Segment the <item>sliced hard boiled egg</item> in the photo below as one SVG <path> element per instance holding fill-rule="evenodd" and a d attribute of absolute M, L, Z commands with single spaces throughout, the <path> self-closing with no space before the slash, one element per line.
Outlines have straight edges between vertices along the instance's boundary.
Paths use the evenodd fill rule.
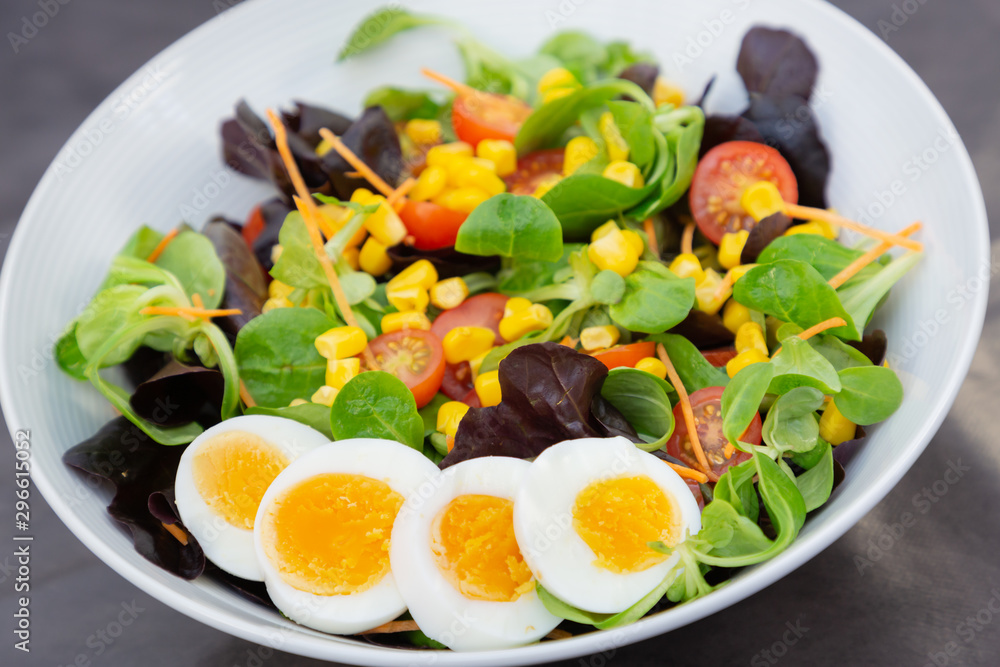
<path fill-rule="evenodd" d="M 263 575 L 257 561 L 253 543 L 254 522 L 260 501 L 270 484 L 284 468 L 301 455 L 329 442 L 328 438 L 318 431 L 293 420 L 274 416 L 248 415 L 227 420 L 203 432 L 186 449 L 181 457 L 175 480 L 175 498 L 180 517 L 185 526 L 198 541 L 208 559 L 226 572 L 248 580 L 263 581 Z"/>
<path fill-rule="evenodd" d="M 619 613 L 636 603 L 665 579 L 678 558 L 649 549 L 648 542 L 661 541 L 672 547 L 700 530 L 700 509 L 683 479 L 664 462 L 638 449 L 624 438 L 589 438 L 565 441 L 548 448 L 534 460 L 514 500 L 514 529 L 524 558 L 543 587 L 554 596 L 575 607 L 595 613 Z"/>
<path fill-rule="evenodd" d="M 414 620 L 426 635 L 454 650 L 487 650 L 521 645 L 540 640 L 563 620 L 548 612 L 536 594 L 534 576 L 522 557 L 513 529 L 514 496 L 530 466 L 525 460 L 502 457 L 484 457 L 459 463 L 446 469 L 432 493 L 413 498 L 400 512 L 393 527 L 390 558 L 395 580 Z"/>
<path fill-rule="evenodd" d="M 334 442 L 313 451 L 294 462 L 276 478 L 262 499 L 255 523 L 254 542 L 270 598 L 285 615 L 299 624 L 328 633 L 352 634 L 368 630 L 395 619 L 407 609 L 390 566 L 389 553 L 393 522 L 405 501 L 418 493 L 418 489 L 432 490 L 441 472 L 431 461 L 412 448 L 394 441 L 358 438 Z"/>

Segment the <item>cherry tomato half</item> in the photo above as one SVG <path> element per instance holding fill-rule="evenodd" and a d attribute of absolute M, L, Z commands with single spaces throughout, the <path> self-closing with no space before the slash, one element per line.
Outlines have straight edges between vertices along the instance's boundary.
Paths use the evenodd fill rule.
<path fill-rule="evenodd" d="M 487 92 L 455 97 L 452 110 L 452 122 L 457 138 L 475 147 L 483 139 L 499 139 L 513 142 L 524 120 L 531 114 L 532 108 L 522 101 L 512 96 L 488 93 Z"/>
<path fill-rule="evenodd" d="M 480 399 L 477 392 L 473 388 L 461 401 L 470 407 L 475 408 L 479 408 L 483 407 Z"/>
<path fill-rule="evenodd" d="M 254 242 L 260 235 L 266 227 L 266 222 L 261 212 L 261 208 L 259 205 L 254 207 L 247 219 L 241 231 L 243 237 L 248 246 L 252 249 Z"/>
<path fill-rule="evenodd" d="M 518 160 L 516 171 L 504 178 L 509 192 L 521 195 L 532 195 L 542 182 L 553 176 L 562 176 L 564 161 L 564 148 L 555 148 L 533 152 Z"/>
<path fill-rule="evenodd" d="M 775 184 L 785 202 L 798 203 L 798 191 L 797 182 L 790 166 L 777 150 L 764 144 L 745 141 L 732 141 L 715 146 L 700 161 L 693 178 L 689 196 L 690 208 L 700 231 L 714 243 L 719 244 L 725 233 L 752 229 L 757 222 L 743 210 L 740 200 L 746 188 L 761 181 L 769 181 Z"/>
<path fill-rule="evenodd" d="M 467 396 L 469 392 L 474 390 L 474 380 L 470 364 L 467 362 L 463 362 L 456 364 L 446 364 L 445 370 L 441 387 L 441 392 L 451 399 L 457 401 L 462 401 Z"/>
<path fill-rule="evenodd" d="M 696 481 L 686 478 L 685 477 L 684 481 L 694 496 L 700 510 L 703 510 L 705 506 L 704 497 L 701 491 L 700 485 Z"/>
<path fill-rule="evenodd" d="M 655 342 L 640 342 L 611 348 L 593 354 L 594 357 L 605 364 L 609 370 L 620 367 L 633 367 L 641 360 L 655 355 Z"/>
<path fill-rule="evenodd" d="M 725 458 L 724 450 L 728 442 L 722 430 L 721 399 L 724 387 L 707 387 L 692 393 L 689 398 L 696 423 L 699 438 L 702 448 L 714 474 L 720 476 L 730 467 L 749 459 L 750 455 L 737 449 L 729 459 Z M 666 444 L 667 453 L 693 467 L 697 467 L 697 458 L 693 451 L 680 403 L 674 407 L 675 428 L 674 432 Z M 761 443 L 762 422 L 758 413 L 739 440 L 756 445 Z"/>
<path fill-rule="evenodd" d="M 495 345 L 502 345 L 506 342 L 499 333 L 499 322 L 503 318 L 504 310 L 509 297 L 496 293 L 484 293 L 467 299 L 458 307 L 443 312 L 433 321 L 431 330 L 439 339 L 443 339 L 448 332 L 457 327 L 474 326 L 489 328 L 495 332 Z"/>
<path fill-rule="evenodd" d="M 711 365 L 718 368 L 725 367 L 727 363 L 737 355 L 736 347 L 728 347 L 702 351 L 702 354 Z"/>
<path fill-rule="evenodd" d="M 456 240 L 459 229 L 469 214 L 452 210 L 431 202 L 415 202 L 407 199 L 405 204 L 399 215 L 407 230 L 414 238 L 414 247 L 423 250 L 433 250 L 453 246 Z"/>
<path fill-rule="evenodd" d="M 413 329 L 407 329 L 378 336 L 369 343 L 369 347 L 380 370 L 391 373 L 404 382 L 413 393 L 418 408 L 424 407 L 434 397 L 441 385 L 445 370 L 444 354 L 440 339 L 431 332 Z"/>

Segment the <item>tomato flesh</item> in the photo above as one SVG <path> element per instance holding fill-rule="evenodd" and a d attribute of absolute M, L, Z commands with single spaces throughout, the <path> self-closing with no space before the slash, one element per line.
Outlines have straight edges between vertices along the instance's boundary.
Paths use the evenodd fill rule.
<path fill-rule="evenodd" d="M 607 366 L 609 370 L 621 367 L 633 367 L 641 360 L 655 355 L 655 342 L 639 342 L 615 347 L 596 353 L 592 355 Z"/>
<path fill-rule="evenodd" d="M 750 459 L 750 454 L 736 450 L 729 459 L 725 458 L 724 450 L 728 442 L 722 430 L 721 399 L 724 387 L 708 387 L 692 393 L 689 398 L 697 426 L 698 436 L 712 473 L 720 477 L 729 468 Z M 680 403 L 674 408 L 675 430 L 666 445 L 667 453 L 695 469 L 699 463 L 693 450 Z M 762 423 L 758 412 L 739 440 L 758 446 L 761 442 Z"/>
<path fill-rule="evenodd" d="M 401 380 L 412 391 L 418 408 L 424 407 L 435 396 L 442 384 L 445 368 L 444 354 L 440 339 L 429 331 L 409 329 L 381 335 L 371 341 L 369 347 L 379 370 L 389 372 Z"/>
<path fill-rule="evenodd" d="M 562 176 L 565 150 L 561 147 L 533 152 L 518 160 L 516 171 L 504 178 L 509 192 L 520 195 L 532 195 L 543 182 L 555 176 Z"/>
<path fill-rule="evenodd" d="M 467 299 L 458 307 L 442 312 L 432 323 L 431 331 L 442 341 L 446 334 L 454 328 L 468 326 L 475 326 L 488 328 L 494 331 L 496 345 L 502 345 L 506 342 L 499 333 L 499 324 L 503 316 L 505 307 L 509 297 L 498 293 L 484 293 Z"/>
<path fill-rule="evenodd" d="M 702 354 L 711 365 L 718 368 L 725 367 L 728 362 L 737 356 L 737 352 L 736 347 L 728 347 L 702 351 Z"/>
<path fill-rule="evenodd" d="M 696 481 L 686 478 L 684 480 L 689 489 L 692 493 L 698 505 L 699 510 L 703 510 L 705 506 L 704 498 L 700 486 Z"/>
<path fill-rule="evenodd" d="M 511 96 L 483 92 L 471 95 L 456 97 L 452 109 L 452 123 L 456 134 L 459 139 L 475 147 L 483 139 L 498 139 L 513 142 L 523 122 L 532 113 L 532 108 L 522 101 Z"/>
<path fill-rule="evenodd" d="M 470 391 L 474 391 L 474 380 L 471 368 L 468 362 L 463 362 L 456 364 L 446 364 L 445 370 L 440 391 L 454 401 L 463 401 Z"/>
<path fill-rule="evenodd" d="M 242 228 L 241 233 L 245 242 L 252 251 L 254 243 L 266 227 L 266 222 L 261 212 L 261 208 L 258 204 L 251 212 Z"/>
<path fill-rule="evenodd" d="M 411 200 L 407 200 L 399 215 L 407 230 L 414 238 L 413 246 L 421 250 L 433 250 L 453 246 L 456 240 L 459 229 L 466 219 L 468 214 L 452 210 L 432 202 L 415 202 Z"/>
<path fill-rule="evenodd" d="M 796 179 L 790 166 L 777 150 L 764 144 L 745 141 L 732 141 L 715 146 L 700 161 L 692 181 L 689 196 L 690 209 L 700 231 L 715 244 L 719 244 L 724 234 L 753 228 L 757 223 L 743 208 L 740 201 L 743 193 L 748 187 L 762 181 L 770 181 L 776 186 L 785 202 L 794 204 L 798 202 L 798 189 Z"/>

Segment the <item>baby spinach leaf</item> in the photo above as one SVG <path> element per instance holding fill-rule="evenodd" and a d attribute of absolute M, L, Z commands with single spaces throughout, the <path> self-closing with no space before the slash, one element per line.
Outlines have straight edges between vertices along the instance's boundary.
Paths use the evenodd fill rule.
<path fill-rule="evenodd" d="M 564 243 L 562 255 L 557 261 L 529 260 L 515 257 L 510 259 L 508 265 L 498 273 L 499 280 L 498 291 L 510 295 L 516 295 L 566 281 L 561 274 L 570 268 L 569 260 L 571 255 L 586 246 L 581 244 L 569 243 Z"/>
<path fill-rule="evenodd" d="M 216 308 L 222 300 L 226 277 L 226 270 L 219 258 L 211 241 L 204 235 L 191 231 L 185 231 L 178 234 L 166 247 L 154 264 L 169 272 L 178 279 L 189 297 L 199 293 L 207 309 Z"/>
<path fill-rule="evenodd" d="M 865 366 L 869 366 L 873 363 L 859 350 L 843 342 L 834 336 L 818 335 L 809 339 L 809 344 L 826 359 L 838 372 L 846 368 Z"/>
<path fill-rule="evenodd" d="M 754 562 L 765 560 L 781 552 L 794 541 L 805 520 L 806 510 L 801 494 L 795 485 L 774 461 L 756 450 L 753 455 L 758 477 L 758 488 L 769 516 L 777 531 L 777 535 L 771 547 Z"/>
<path fill-rule="evenodd" d="M 641 170 L 655 158 L 655 145 L 653 136 L 654 132 L 651 113 L 649 109 L 636 102 L 622 101 L 609 101 L 607 105 L 613 115 L 615 124 L 629 147 L 629 161 L 637 165 Z"/>
<path fill-rule="evenodd" d="M 595 628 L 602 630 L 606 630 L 631 624 L 642 618 L 664 597 L 676 578 L 676 572 L 672 569 L 659 585 L 632 606 L 625 610 L 594 624 Z"/>
<path fill-rule="evenodd" d="M 697 107 L 689 106 L 673 110 L 664 115 L 654 116 L 654 124 L 659 132 L 653 135 L 664 158 L 662 176 L 655 167 L 648 183 L 658 184 L 644 201 L 628 212 L 629 216 L 635 219 L 642 220 L 671 206 L 679 200 L 689 189 L 698 161 L 699 149 L 703 135 L 705 122 L 704 113 Z"/>
<path fill-rule="evenodd" d="M 610 371 L 601 389 L 601 396 L 611 403 L 626 419 L 646 445 L 639 445 L 642 450 L 650 451 L 661 448 L 673 433 L 674 427 L 673 409 L 667 394 L 673 389 L 667 382 L 647 372 L 630 368 L 618 368 Z"/>
<path fill-rule="evenodd" d="M 107 288 L 97 294 L 77 321 L 75 329 L 78 349 L 85 359 L 92 359 L 108 340 L 113 338 L 121 331 L 143 319 L 139 312 L 138 301 L 149 291 L 144 286 L 125 284 Z M 102 367 L 114 366 L 128 359 L 141 343 L 141 339 L 130 339 L 122 346 L 109 352 L 102 361 Z"/>
<path fill-rule="evenodd" d="M 756 363 L 746 367 L 736 374 L 725 389 L 721 399 L 721 407 L 723 418 L 722 432 L 732 445 L 742 449 L 739 439 L 759 412 L 761 404 L 775 373 L 775 367 L 770 363 Z"/>
<path fill-rule="evenodd" d="M 822 407 L 824 400 L 823 392 L 811 387 L 798 387 L 779 397 L 769 411 L 764 423 L 762 433 L 764 441 L 781 455 L 786 452 L 805 453 L 815 448 L 819 440 L 819 425 L 815 412 Z"/>
<path fill-rule="evenodd" d="M 534 197 L 502 193 L 491 198 L 479 205 L 460 227 L 455 247 L 459 252 L 483 256 L 496 255 L 557 262 L 563 255 L 562 232 L 559 221 L 546 204 Z"/>
<path fill-rule="evenodd" d="M 753 557 L 768 550 L 772 544 L 755 521 L 740 513 L 729 503 L 716 497 L 705 509 L 702 515 L 703 526 L 707 526 L 712 533 L 729 535 L 726 539 L 712 539 L 711 555 L 722 558 L 740 558 Z"/>
<path fill-rule="evenodd" d="M 865 253 L 847 247 L 836 241 L 814 234 L 796 234 L 791 236 L 780 236 L 773 241 L 757 256 L 757 263 L 766 264 L 785 259 L 800 260 L 812 266 L 828 281 Z M 869 277 L 879 272 L 881 267 L 877 264 L 869 264 L 853 280 Z"/>
<path fill-rule="evenodd" d="M 852 321 L 863 329 L 870 321 L 875 311 L 893 286 L 923 257 L 922 253 L 910 252 L 892 261 L 873 276 L 864 281 L 855 282 L 844 287 L 839 291 L 840 298 Z"/>
<path fill-rule="evenodd" d="M 268 311 L 245 326 L 237 337 L 235 353 L 241 377 L 248 391 L 259 406 L 276 408 L 287 406 L 293 399 L 307 399 L 325 383 L 326 361 L 315 348 L 315 338 L 337 324 L 322 312 L 312 308 L 280 308 Z"/>
<path fill-rule="evenodd" d="M 738 512 L 756 523 L 759 515 L 759 502 L 753 482 L 756 472 L 756 466 L 752 460 L 748 460 L 728 469 L 717 482 L 714 491 L 714 499 L 726 502 L 732 506 Z"/>
<path fill-rule="evenodd" d="M 164 235 L 160 232 L 145 225 L 143 225 L 133 233 L 119 252 L 117 256 L 125 256 L 134 258 L 144 260 L 152 253 L 162 240 Z"/>
<path fill-rule="evenodd" d="M 607 47 L 592 36 L 582 31 L 562 31 L 549 38 L 539 49 L 539 53 L 551 56 L 560 61 L 561 65 L 573 73 L 581 82 L 588 82 L 597 77 L 598 68 L 608 59 Z"/>
<path fill-rule="evenodd" d="M 422 408 L 418 410 L 424 425 L 424 438 L 428 437 L 432 434 L 437 431 L 437 414 L 441 406 L 451 400 L 445 395 L 439 392 Z"/>
<path fill-rule="evenodd" d="M 882 366 L 850 367 L 839 372 L 843 390 L 833 398 L 837 408 L 847 419 L 861 425 L 868 425 L 883 421 L 893 414 L 901 405 L 903 397 L 903 387 L 896 373 L 890 369 Z"/>
<path fill-rule="evenodd" d="M 339 62 L 371 50 L 384 43 L 397 34 L 417 27 L 429 25 L 448 25 L 448 21 L 436 17 L 419 15 L 408 12 L 399 5 L 392 4 L 379 8 L 361 20 L 342 48 L 337 57 Z"/>
<path fill-rule="evenodd" d="M 294 211 L 286 217 L 279 234 L 279 242 L 282 247 L 281 255 L 270 272 L 275 279 L 292 286 L 306 289 L 327 286 L 325 274 L 312 246 L 308 231 L 300 213 Z"/>
<path fill-rule="evenodd" d="M 851 316 L 842 304 L 836 292 L 816 269 L 801 260 L 778 260 L 772 263 L 761 265 L 753 269 L 737 282 L 734 289 L 734 299 L 752 310 L 757 310 L 776 317 L 783 321 L 796 323 L 804 329 L 835 317 L 841 317 L 847 322 L 846 326 L 831 329 L 828 333 L 852 340 L 860 340 L 861 336 Z"/>
<path fill-rule="evenodd" d="M 560 181 L 542 197 L 542 201 L 552 210 L 561 224 L 564 235 L 572 239 L 585 239 L 599 225 L 638 205 L 652 192 L 657 182 L 651 179 L 643 188 L 633 188 L 605 177 L 599 173 L 586 173 L 578 172 Z"/>
<path fill-rule="evenodd" d="M 380 106 L 394 123 L 414 119 L 436 119 L 441 111 L 441 106 L 428 91 L 402 89 L 389 86 L 374 89 L 369 93 L 364 102 L 364 107 Z"/>
<path fill-rule="evenodd" d="M 612 614 L 600 614 L 579 609 L 568 604 L 557 598 L 549 592 L 536 579 L 536 591 L 539 598 L 547 610 L 555 616 L 578 623 L 588 625 L 595 625 L 612 617 Z"/>
<path fill-rule="evenodd" d="M 423 450 L 424 424 L 417 409 L 413 394 L 406 385 L 392 374 L 382 371 L 369 371 L 361 373 L 348 382 L 337 395 L 330 413 L 331 430 L 337 440 L 352 438 L 379 438 L 398 441 L 419 451 Z"/>
<path fill-rule="evenodd" d="M 56 360 L 61 369 L 73 378 L 80 380 L 86 380 L 84 372 L 87 364 L 87 360 L 80 350 L 76 337 L 77 321 L 72 321 L 66 332 L 62 334 L 55 344 L 53 351 Z"/>
<path fill-rule="evenodd" d="M 780 353 L 775 354 L 771 362 L 774 367 L 775 375 L 768 390 L 769 394 L 784 394 L 797 387 L 808 386 L 817 388 L 827 394 L 835 394 L 841 390 L 841 382 L 836 370 L 828 360 L 805 341 L 795 335 L 784 340 Z"/>
<path fill-rule="evenodd" d="M 689 394 L 707 387 L 726 387 L 731 380 L 724 369 L 717 368 L 711 365 L 700 351 L 685 337 L 675 334 L 664 333 L 651 336 L 646 340 L 663 344 L 677 373 Z"/>
<path fill-rule="evenodd" d="M 820 507 L 828 500 L 833 489 L 834 477 L 834 467 L 833 450 L 830 444 L 822 442 L 822 456 L 817 464 L 796 478 L 796 484 L 803 498 L 806 511 L 810 512 Z"/>
<path fill-rule="evenodd" d="M 275 407 L 254 406 L 246 409 L 244 414 L 253 415 L 267 415 L 288 418 L 311 427 L 322 433 L 332 440 L 333 436 L 330 424 L 330 408 L 324 405 L 310 402 L 293 406 Z"/>
<path fill-rule="evenodd" d="M 661 333 L 683 321 L 695 303 L 695 283 L 693 278 L 680 279 L 658 262 L 640 262 L 638 268 L 625 278 L 626 290 L 620 302 L 610 306 L 609 312 L 615 323 L 631 331 L 655 334 Z"/>
<path fill-rule="evenodd" d="M 624 298 L 626 291 L 626 281 L 618 274 L 609 270 L 603 270 L 596 275 L 591 283 L 590 288 L 591 294 L 595 302 L 600 304 L 611 305 L 617 304 Z"/>

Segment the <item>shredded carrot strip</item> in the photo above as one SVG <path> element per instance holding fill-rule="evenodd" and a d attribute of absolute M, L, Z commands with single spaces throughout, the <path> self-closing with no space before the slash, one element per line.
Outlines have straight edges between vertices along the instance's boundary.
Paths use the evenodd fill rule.
<path fill-rule="evenodd" d="M 686 225 L 685 226 L 682 237 L 681 244 L 681 253 L 693 254 L 693 239 L 695 228 L 695 222 L 691 222 Z"/>
<path fill-rule="evenodd" d="M 689 467 L 678 465 L 668 461 L 667 464 L 669 466 L 683 478 L 688 478 L 702 483 L 706 483 L 710 480 L 706 475 Z"/>
<path fill-rule="evenodd" d="M 449 88 L 458 95 L 467 96 L 481 95 L 485 93 L 440 73 L 423 67 L 420 72 L 425 76 Z"/>
<path fill-rule="evenodd" d="M 715 300 L 719 300 L 726 296 L 727 292 L 733 289 L 735 282 L 734 272 L 730 269 L 726 274 L 717 289 L 714 295 Z"/>
<path fill-rule="evenodd" d="M 659 245 L 655 229 L 655 226 L 652 218 L 648 218 L 643 222 L 644 231 L 646 232 L 648 245 L 651 251 L 659 257 Z"/>
<path fill-rule="evenodd" d="M 386 197 L 387 204 L 397 210 L 397 204 L 402 204 L 402 201 L 417 183 L 416 179 L 409 177 L 398 187 Z"/>
<path fill-rule="evenodd" d="M 727 443 L 724 449 L 724 455 L 727 460 L 731 459 L 735 452 L 735 448 L 732 443 Z"/>
<path fill-rule="evenodd" d="M 242 379 L 240 379 L 239 384 L 239 394 L 241 399 L 246 406 L 247 407 L 254 407 L 257 405 L 251 394 L 249 392 Z"/>
<path fill-rule="evenodd" d="M 836 289 L 843 285 L 852 278 L 859 272 L 891 249 L 893 244 L 889 242 L 883 241 L 857 259 L 828 281 L 829 284 Z M 899 235 L 903 237 L 907 237 L 922 228 L 922 223 L 918 221 L 901 231 Z"/>
<path fill-rule="evenodd" d="M 181 545 L 186 546 L 188 545 L 188 537 L 183 531 L 174 524 L 168 524 L 161 522 L 161 524 Z"/>
<path fill-rule="evenodd" d="M 683 415 L 694 453 L 702 472 L 715 482 L 718 478 L 712 473 L 701 444 L 691 404 L 686 390 L 663 345 L 657 344 L 657 355 L 666 368 L 669 379 L 677 392 Z"/>
<path fill-rule="evenodd" d="M 834 317 L 810 327 L 797 336 L 802 340 L 807 340 L 812 337 L 829 329 L 846 325 L 846 321 L 839 317 Z"/>
<path fill-rule="evenodd" d="M 567 335 L 560 341 L 560 345 L 566 346 L 575 349 L 579 341 L 578 340 Z"/>
<path fill-rule="evenodd" d="M 202 298 L 199 293 L 194 293 L 191 298 L 191 300 L 194 306 L 201 309 L 204 309 L 204 303 Z"/>
<path fill-rule="evenodd" d="M 418 630 L 419 628 L 415 621 L 409 620 L 392 621 L 357 634 L 382 634 L 389 633 L 406 632 Z"/>
<path fill-rule="evenodd" d="M 356 171 L 349 171 L 344 173 L 345 176 L 351 178 L 362 178 L 363 176 L 360 172 Z"/>
<path fill-rule="evenodd" d="M 321 136 L 331 144 L 332 148 L 363 176 L 366 180 L 382 194 L 387 197 L 393 192 L 393 188 L 387 183 L 362 160 L 342 142 L 342 140 L 325 127 L 319 130 Z"/>
<path fill-rule="evenodd" d="M 178 234 L 180 229 L 174 228 L 167 233 L 146 259 L 147 262 L 153 263 L 158 259 L 169 244 Z"/>
<path fill-rule="evenodd" d="M 209 319 L 207 318 L 221 317 L 233 315 L 238 315 L 243 312 L 239 309 L 208 309 L 193 307 L 177 307 L 149 306 L 140 310 L 140 314 L 147 315 L 165 315 Z"/>
<path fill-rule="evenodd" d="M 802 219 L 816 219 L 840 226 L 871 237 L 916 251 L 923 251 L 923 245 L 899 234 L 895 234 L 876 229 L 851 220 L 822 209 L 791 204 L 785 202 L 785 213 L 792 217 Z"/>
<path fill-rule="evenodd" d="M 545 637 L 546 639 L 555 640 L 567 639 L 573 637 L 572 633 L 567 631 L 556 628 L 554 629 Z"/>

